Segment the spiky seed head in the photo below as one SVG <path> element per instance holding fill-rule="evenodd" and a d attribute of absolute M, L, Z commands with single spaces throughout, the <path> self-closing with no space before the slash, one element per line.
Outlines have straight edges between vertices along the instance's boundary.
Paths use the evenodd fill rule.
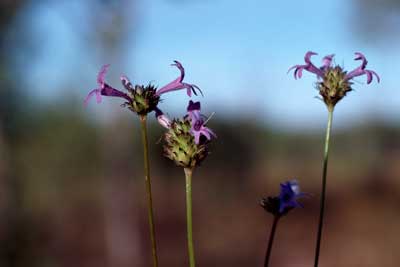
<path fill-rule="evenodd" d="M 150 84 L 146 86 L 140 85 L 135 85 L 134 89 L 129 91 L 128 95 L 132 99 L 131 103 L 126 103 L 129 109 L 139 115 L 145 115 L 155 110 L 160 100 L 160 96 L 156 94 L 156 87 Z"/>
<path fill-rule="evenodd" d="M 317 83 L 318 90 L 328 108 L 333 108 L 348 92 L 353 91 L 351 87 L 352 83 L 346 77 L 346 73 L 339 65 L 334 67 L 330 67 L 325 71 L 321 81 Z"/>
<path fill-rule="evenodd" d="M 191 128 L 191 122 L 186 118 L 183 119 L 174 119 L 171 124 L 171 126 L 168 130 L 164 135 L 164 155 L 176 163 L 176 165 L 186 168 L 193 168 L 197 166 L 205 159 L 208 154 L 207 143 L 208 145 L 208 140 L 205 140 L 196 145 L 194 137 L 190 132 Z"/>

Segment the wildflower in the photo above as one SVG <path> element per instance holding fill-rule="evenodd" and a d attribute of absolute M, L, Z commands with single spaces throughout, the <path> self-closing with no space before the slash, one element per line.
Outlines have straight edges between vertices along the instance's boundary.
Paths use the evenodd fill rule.
<path fill-rule="evenodd" d="M 198 90 L 202 95 L 202 93 L 199 87 L 193 84 L 184 83 L 183 80 L 185 76 L 185 71 L 181 63 L 180 62 L 175 60 L 173 65 L 172 63 L 171 66 L 176 66 L 180 71 L 180 76 L 173 81 L 159 89 L 157 92 L 157 96 L 168 92 L 182 89 L 186 89 L 187 90 L 187 94 L 190 98 L 192 92 L 196 95 L 197 95 L 196 90 Z"/>
<path fill-rule="evenodd" d="M 101 103 L 102 99 L 101 95 L 106 96 L 122 97 L 128 101 L 131 101 L 127 94 L 124 93 L 108 85 L 105 81 L 105 76 L 110 65 L 108 64 L 103 66 L 99 72 L 97 77 L 97 81 L 99 88 L 93 89 L 87 96 L 84 101 L 85 106 L 87 106 L 89 99 L 95 95 L 96 95 L 96 99 L 97 103 Z"/>
<path fill-rule="evenodd" d="M 280 216 L 285 215 L 292 209 L 296 207 L 302 207 L 302 205 L 296 200 L 306 195 L 305 193 L 300 192 L 300 188 L 298 182 L 295 180 L 291 180 L 280 184 L 280 192 L 279 196 L 263 198 L 260 204 L 266 211 L 271 213 L 275 216 Z"/>
<path fill-rule="evenodd" d="M 209 128 L 205 126 L 208 120 L 204 120 L 205 116 L 200 113 L 200 102 L 196 102 L 190 101 L 187 110 L 188 114 L 184 118 L 171 120 L 169 119 L 160 111 L 156 114 L 158 122 L 163 126 L 169 130 L 164 135 L 164 155 L 175 162 L 179 166 L 187 168 L 193 168 L 197 166 L 205 159 L 208 154 L 208 144 L 212 138 L 216 138 L 215 133 Z"/>
<path fill-rule="evenodd" d="M 205 126 L 206 121 L 204 121 L 204 116 L 200 113 L 201 105 L 200 107 L 200 102 L 194 102 L 190 100 L 187 108 L 188 114 L 188 118 L 191 123 L 192 126 L 190 130 L 191 133 L 194 137 L 196 145 L 197 144 L 199 144 L 201 135 L 206 136 L 207 140 L 211 140 L 211 137 L 216 137 L 215 133 L 209 128 Z"/>
<path fill-rule="evenodd" d="M 306 53 L 304 60 L 306 64 L 302 65 L 296 65 L 290 68 L 288 72 L 294 69 L 294 78 L 297 79 L 302 77 L 303 69 L 316 75 L 318 80 L 317 85 L 319 92 L 328 108 L 333 108 L 348 92 L 352 91 L 352 79 L 359 76 L 366 75 L 367 77 L 367 84 L 370 84 L 375 76 L 378 82 L 380 82 L 380 78 L 376 72 L 366 69 L 367 64 L 368 62 L 363 54 L 358 52 L 356 54 L 355 60 L 362 60 L 361 65 L 352 71 L 348 72 L 338 65 L 334 66 L 332 64 L 334 54 L 328 55 L 323 58 L 321 67 L 316 67 L 311 61 L 311 57 L 318 54 L 310 51 Z"/>
<path fill-rule="evenodd" d="M 197 95 L 196 89 L 201 93 L 200 88 L 196 85 L 183 82 L 185 74 L 184 68 L 180 62 L 174 61 L 175 63 L 171 66 L 176 66 L 180 71 L 180 76 L 171 82 L 157 90 L 157 89 L 154 85 L 150 84 L 146 86 L 142 85 L 137 85 L 133 86 L 129 80 L 124 74 L 120 77 L 122 84 L 127 91 L 127 93 L 122 92 L 110 86 L 104 81 L 106 73 L 110 65 L 104 65 L 99 72 L 97 80 L 99 87 L 91 91 L 85 99 L 84 103 L 87 104 L 91 97 L 96 95 L 97 103 L 101 103 L 101 96 L 112 96 L 124 98 L 127 101 L 122 104 L 139 115 L 145 115 L 156 110 L 157 106 L 160 101 L 160 95 L 177 90 L 186 89 L 188 96 L 192 96 L 192 92 Z"/>

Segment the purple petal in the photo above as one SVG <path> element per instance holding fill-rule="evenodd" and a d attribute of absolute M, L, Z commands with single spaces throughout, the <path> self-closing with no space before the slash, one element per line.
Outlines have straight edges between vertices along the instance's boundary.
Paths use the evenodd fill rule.
<path fill-rule="evenodd" d="M 295 69 L 294 74 L 294 78 L 297 79 L 297 70 L 300 66 L 301 68 L 301 65 L 295 65 L 291 67 L 290 67 L 287 72 L 288 73 L 293 69 Z"/>
<path fill-rule="evenodd" d="M 179 81 L 182 82 L 185 76 L 185 71 L 182 65 L 179 61 L 175 60 L 174 59 L 175 64 L 171 64 L 171 66 L 175 66 L 180 70 L 181 74 L 179 78 Z"/>
<path fill-rule="evenodd" d="M 199 144 L 200 142 L 200 138 L 201 132 L 197 131 L 195 131 L 191 134 L 193 134 L 195 141 L 196 144 Z"/>
<path fill-rule="evenodd" d="M 376 72 L 371 70 L 369 70 L 377 79 L 378 83 L 380 83 L 380 78 Z"/>
<path fill-rule="evenodd" d="M 334 56 L 334 54 L 329 55 L 325 56 L 322 60 L 322 64 L 321 68 L 324 69 L 325 69 L 331 66 L 332 61 Z"/>
<path fill-rule="evenodd" d="M 195 89 L 199 90 L 202 93 L 198 86 L 197 86 L 193 84 L 183 83 L 183 78 L 184 80 L 185 73 L 184 69 L 182 65 L 179 61 L 173 61 L 176 63 L 170 65 L 175 66 L 180 70 L 180 76 L 171 82 L 164 86 L 158 90 L 157 90 L 156 94 L 159 95 L 176 90 L 187 89 L 187 94 L 190 98 L 191 96 L 192 91 L 197 95 L 196 91 Z"/>
<path fill-rule="evenodd" d="M 294 74 L 296 77 L 296 74 L 299 79 L 302 77 L 302 72 L 304 68 L 305 67 L 300 67 L 295 70 L 295 74 Z"/>
<path fill-rule="evenodd" d="M 361 65 L 350 72 L 345 76 L 346 80 L 348 80 L 353 79 L 353 78 L 358 76 L 365 75 L 367 76 L 367 84 L 370 84 L 372 81 L 374 76 L 376 77 L 378 82 L 380 82 L 380 78 L 377 74 L 377 73 L 371 70 L 367 70 L 365 69 L 368 63 L 367 59 L 366 58 L 362 53 L 356 52 L 355 55 L 356 55 L 355 60 L 360 60 L 362 61 Z"/>
<path fill-rule="evenodd" d="M 100 93 L 101 89 L 95 89 L 91 91 L 90 91 L 86 98 L 85 97 L 84 104 L 84 105 L 86 108 L 91 97 L 92 99 L 93 95 L 96 95 L 96 99 L 97 103 L 100 103 L 102 99 L 101 100 L 101 96 Z"/>
<path fill-rule="evenodd" d="M 319 55 L 317 53 L 310 51 L 308 51 L 305 55 L 304 60 L 306 63 L 311 64 L 312 64 L 311 60 L 311 56 L 315 55 Z"/>
<path fill-rule="evenodd" d="M 200 110 L 201 109 L 201 105 L 199 101 L 198 102 L 194 102 L 191 100 L 190 99 L 187 109 L 188 113 L 190 111 L 196 110 Z"/>
<path fill-rule="evenodd" d="M 104 83 L 105 77 L 106 74 L 110 65 L 111 64 L 105 64 L 107 65 L 103 65 L 98 74 L 97 79 L 97 83 L 98 83 L 100 87 L 102 87 Z"/>
<path fill-rule="evenodd" d="M 122 76 L 121 74 L 120 79 L 124 87 L 128 90 L 134 90 L 133 86 L 132 85 L 132 84 L 127 76 L 123 75 Z"/>
<path fill-rule="evenodd" d="M 201 134 L 204 135 L 209 141 L 211 138 L 210 133 L 208 132 L 206 127 L 202 127 L 202 129 L 200 131 Z"/>
<path fill-rule="evenodd" d="M 295 79 L 300 78 L 302 77 L 302 73 L 303 69 L 304 69 L 312 73 L 316 74 L 318 78 L 324 77 L 323 76 L 324 74 L 322 70 L 316 67 L 311 61 L 311 56 L 316 55 L 317 55 L 317 53 L 310 51 L 308 52 L 307 52 L 304 58 L 304 59 L 306 63 L 305 65 L 296 65 L 292 67 L 288 70 L 288 72 L 293 69 L 295 69 L 294 74 Z"/>
<path fill-rule="evenodd" d="M 356 56 L 354 60 L 362 60 L 362 63 L 360 67 L 363 69 L 365 69 L 365 66 L 366 68 L 368 62 L 366 58 L 362 53 L 358 52 L 355 53 Z"/>

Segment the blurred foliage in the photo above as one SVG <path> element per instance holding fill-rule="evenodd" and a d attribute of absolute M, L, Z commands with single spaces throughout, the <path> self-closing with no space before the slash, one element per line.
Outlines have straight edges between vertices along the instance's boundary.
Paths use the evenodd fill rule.
<path fill-rule="evenodd" d="M 375 43 L 387 42 L 388 39 L 397 40 L 400 33 L 400 30 L 398 26 L 400 22 L 400 0 L 355 0 L 353 3 L 354 8 L 352 9 L 355 11 L 350 13 L 352 22 L 359 30 L 354 32 L 360 37 L 365 40 L 373 39 Z"/>

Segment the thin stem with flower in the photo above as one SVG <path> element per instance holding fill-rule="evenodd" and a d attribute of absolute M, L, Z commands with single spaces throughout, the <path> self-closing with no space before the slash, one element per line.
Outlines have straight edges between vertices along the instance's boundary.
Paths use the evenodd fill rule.
<path fill-rule="evenodd" d="M 189 262 L 189 266 L 191 267 L 195 267 L 195 257 L 194 253 L 193 236 L 192 215 L 192 174 L 193 170 L 190 168 L 184 168 L 185 175 L 186 181 L 186 202 L 187 224 L 187 240 L 188 244 Z"/>
<path fill-rule="evenodd" d="M 327 170 L 328 166 L 329 146 L 331 130 L 332 126 L 333 112 L 334 109 L 333 106 L 328 106 L 328 121 L 326 133 L 324 153 L 323 169 L 322 180 L 321 196 L 320 205 L 320 212 L 317 237 L 315 255 L 314 267 L 318 267 L 320 250 L 321 241 L 323 224 L 325 204 L 326 192 L 326 191 Z"/>
<path fill-rule="evenodd" d="M 151 185 L 150 172 L 150 168 L 148 148 L 147 120 L 147 115 L 141 115 L 140 118 L 142 135 L 142 139 L 144 155 L 144 166 L 145 176 L 146 192 L 147 200 L 148 218 L 152 248 L 153 266 L 156 267 L 158 266 L 158 262 L 157 249 L 155 229 L 153 210 L 152 192 Z"/>
<path fill-rule="evenodd" d="M 268 267 L 269 265 L 269 261 L 271 254 L 272 250 L 272 246 L 274 241 L 275 234 L 277 226 L 280 217 L 281 216 L 278 215 L 274 216 L 274 218 L 273 223 L 269 237 L 269 240 L 267 249 L 265 257 L 264 266 L 264 267 Z"/>

